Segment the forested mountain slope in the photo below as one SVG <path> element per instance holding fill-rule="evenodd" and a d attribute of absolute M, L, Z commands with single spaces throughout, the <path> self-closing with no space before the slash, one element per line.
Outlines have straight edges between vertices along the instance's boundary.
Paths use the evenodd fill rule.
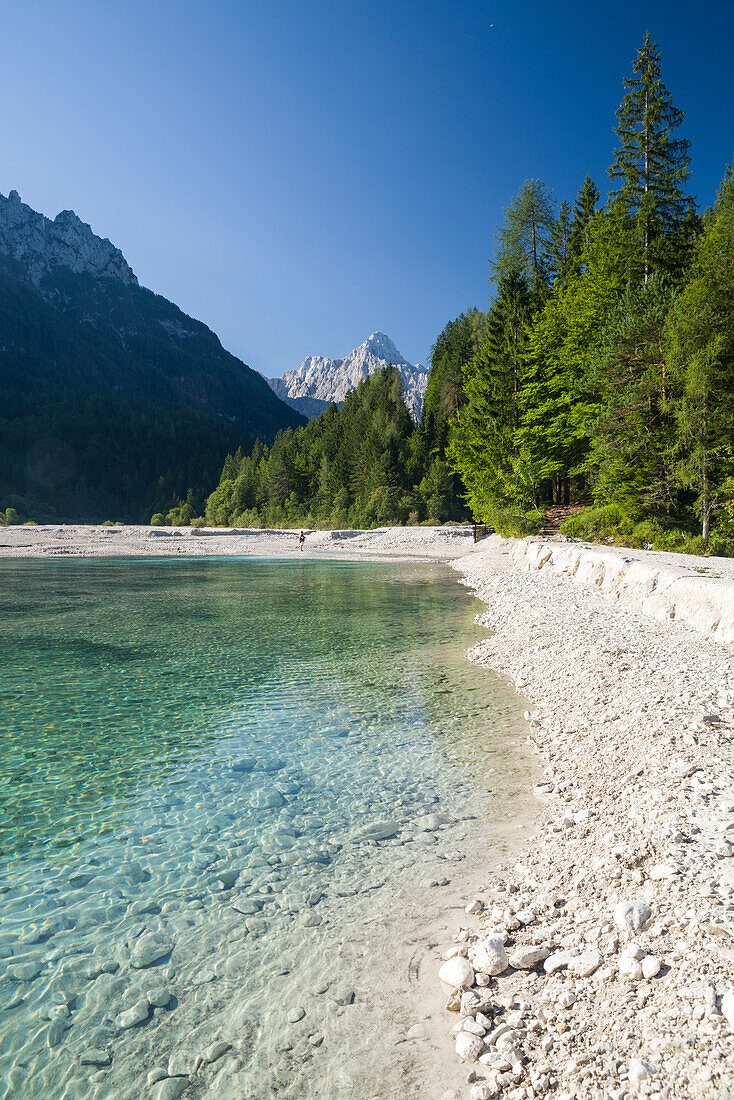
<path fill-rule="evenodd" d="M 271 440 L 279 429 L 302 424 L 304 419 L 278 399 L 259 374 L 226 351 L 208 326 L 187 316 L 168 300 L 141 286 L 119 250 L 95 235 L 73 212 L 65 211 L 52 221 L 23 204 L 14 191 L 7 199 L 0 195 L 0 509 L 10 506 L 32 518 L 147 519 L 154 504 L 192 490 L 201 497 L 208 491 L 227 453 L 239 445 L 251 446 L 255 437 Z"/>

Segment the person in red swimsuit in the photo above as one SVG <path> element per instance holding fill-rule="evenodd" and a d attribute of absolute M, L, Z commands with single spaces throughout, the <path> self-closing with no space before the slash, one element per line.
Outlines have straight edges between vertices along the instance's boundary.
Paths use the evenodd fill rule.
<path fill-rule="evenodd" d="M 300 550 L 302 553 L 305 540 L 305 536 L 303 530 L 301 530 L 299 538 Z"/>

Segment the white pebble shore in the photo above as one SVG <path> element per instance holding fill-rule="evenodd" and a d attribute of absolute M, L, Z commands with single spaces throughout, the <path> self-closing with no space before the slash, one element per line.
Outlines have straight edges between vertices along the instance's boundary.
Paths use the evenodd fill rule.
<path fill-rule="evenodd" d="M 481 550 L 451 563 L 488 607 L 479 621 L 493 632 L 469 652 L 471 659 L 508 677 L 531 705 L 526 715 L 530 742 L 546 772 L 534 791 L 543 804 L 536 832 L 519 860 L 497 869 L 483 891 L 464 900 L 466 918 L 443 956 L 465 957 L 469 965 L 462 969 L 456 958 L 440 975 L 466 974 L 463 984 L 447 992 L 447 1028 L 466 1071 L 467 1090 L 448 1091 L 441 1100 L 508 1098 L 523 1100 L 551 1093 L 556 1100 L 645 1096 L 657 1099 L 734 1096 L 734 750 L 734 651 L 711 631 L 667 617 L 661 621 L 603 585 L 598 569 L 579 570 L 577 577 L 553 567 L 551 554 L 493 537 Z"/>

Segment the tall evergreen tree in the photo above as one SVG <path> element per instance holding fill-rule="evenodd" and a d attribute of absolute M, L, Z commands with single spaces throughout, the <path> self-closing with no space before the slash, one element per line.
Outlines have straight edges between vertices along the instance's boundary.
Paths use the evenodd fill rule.
<path fill-rule="evenodd" d="M 548 269 L 555 282 L 563 282 L 573 268 L 573 253 L 572 244 L 574 224 L 573 209 L 568 201 L 563 200 L 559 206 L 558 215 L 551 228 L 551 236 L 548 257 Z"/>
<path fill-rule="evenodd" d="M 435 341 L 430 354 L 430 369 L 423 409 L 423 426 L 429 452 L 443 457 L 448 437 L 448 426 L 451 419 L 456 416 L 464 402 L 463 382 L 463 368 L 477 352 L 485 314 L 476 309 L 470 309 L 448 322 Z"/>
<path fill-rule="evenodd" d="M 646 283 L 628 284 L 623 295 L 611 314 L 603 331 L 599 348 L 591 357 L 588 385 L 599 405 L 598 417 L 591 425 L 591 447 L 586 467 L 591 476 L 594 499 L 599 504 L 619 503 L 631 517 L 646 514 L 668 515 L 673 507 L 676 491 L 673 470 L 675 423 L 670 411 L 672 393 L 664 339 L 665 324 L 674 296 L 674 292 L 657 273 Z"/>
<path fill-rule="evenodd" d="M 517 440 L 522 458 L 536 485 L 552 483 L 556 503 L 567 502 L 570 489 L 569 479 L 581 472 L 588 447 L 588 423 L 595 414 L 595 401 L 586 384 L 589 359 L 599 340 L 602 329 L 629 279 L 632 229 L 627 225 L 622 212 L 615 208 L 611 212 L 600 211 L 593 217 L 589 230 L 589 243 L 582 257 L 581 269 L 553 292 L 534 322 L 528 341 L 528 370 L 519 398 L 521 417 Z"/>
<path fill-rule="evenodd" d="M 668 320 L 667 344 L 673 378 L 677 388 L 674 409 L 679 429 L 677 476 L 681 487 L 694 490 L 704 543 L 708 541 L 715 508 L 725 496 L 731 501 L 734 495 L 734 177 L 729 172 L 721 188 L 713 214 L 699 243 L 691 281 L 679 296 Z"/>
<path fill-rule="evenodd" d="M 464 367 L 464 383 L 466 402 L 452 423 L 448 452 L 467 489 L 467 498 L 475 518 L 489 523 L 498 505 L 531 502 L 532 496 L 523 481 L 515 439 L 519 423 L 518 395 L 523 382 L 524 354 L 528 327 L 532 314 L 532 298 L 525 277 L 517 272 L 501 277 L 496 298 L 489 312 L 477 355 Z"/>
<path fill-rule="evenodd" d="M 497 230 L 495 257 L 490 263 L 491 278 L 496 282 L 517 272 L 521 273 L 527 281 L 533 294 L 540 300 L 544 294 L 548 280 L 548 260 L 551 247 L 555 221 L 552 194 L 541 180 L 532 179 L 525 182 L 516 197 L 505 210 L 503 225 Z"/>
<path fill-rule="evenodd" d="M 635 218 L 642 247 L 645 282 L 652 270 L 665 269 L 671 262 L 666 240 L 677 233 L 692 201 L 684 189 L 690 169 L 689 141 L 675 136 L 684 119 L 684 113 L 674 105 L 671 95 L 662 80 L 660 50 L 648 32 L 633 67 L 633 76 L 624 80 L 625 95 L 617 112 L 618 125 L 615 129 L 620 144 L 609 172 L 610 178 L 621 185 L 611 195 L 619 198 Z"/>
<path fill-rule="evenodd" d="M 599 189 L 588 173 L 578 192 L 574 206 L 569 245 L 569 249 L 572 256 L 577 263 L 589 242 L 588 233 L 590 223 L 600 197 Z"/>

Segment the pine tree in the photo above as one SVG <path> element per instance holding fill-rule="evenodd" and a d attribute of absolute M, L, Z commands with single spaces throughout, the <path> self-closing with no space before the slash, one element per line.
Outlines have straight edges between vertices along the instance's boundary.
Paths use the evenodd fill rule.
<path fill-rule="evenodd" d="M 588 173 L 579 190 L 575 201 L 570 235 L 569 250 L 572 256 L 577 263 L 588 244 L 588 231 L 590 223 L 600 197 L 599 189 Z"/>
<path fill-rule="evenodd" d="M 620 181 L 620 187 L 611 195 L 621 200 L 635 219 L 643 252 L 644 277 L 646 282 L 652 270 L 664 269 L 671 262 L 665 240 L 677 232 L 692 201 L 683 189 L 689 174 L 689 141 L 674 136 L 684 120 L 684 113 L 674 105 L 672 98 L 661 78 L 660 50 L 647 33 L 633 68 L 634 75 L 623 82 L 626 92 L 617 113 L 618 126 L 614 129 L 621 143 L 609 172 L 610 179 Z"/>
<path fill-rule="evenodd" d="M 565 200 L 560 203 L 558 214 L 551 228 L 551 236 L 548 255 L 548 269 L 555 282 L 563 282 L 572 269 L 573 261 L 572 241 L 574 224 L 573 210 L 569 202 Z"/>
<path fill-rule="evenodd" d="M 495 257 L 490 263 L 491 280 L 496 282 L 517 272 L 523 275 L 537 299 L 541 300 L 547 287 L 548 279 L 548 255 L 551 247 L 554 223 L 553 201 L 551 193 L 541 180 L 532 179 L 525 182 L 517 196 L 504 211 L 504 224 L 497 230 Z"/>
<path fill-rule="evenodd" d="M 451 418 L 456 416 L 464 402 L 463 383 L 463 368 L 477 352 L 481 329 L 484 322 L 484 314 L 476 309 L 470 309 L 448 322 L 437 338 L 430 352 L 430 369 L 423 409 L 423 427 L 429 453 L 443 457 L 448 437 L 448 425 Z"/>
<path fill-rule="evenodd" d="M 699 243 L 691 281 L 679 296 L 670 314 L 667 327 L 667 348 L 677 392 L 673 405 L 679 429 L 677 476 L 680 485 L 695 492 L 704 543 L 708 542 L 712 518 L 718 505 L 734 496 L 734 201 L 734 177 L 729 173 L 721 188 L 714 212 Z"/>
<path fill-rule="evenodd" d="M 631 230 L 619 210 L 597 212 L 590 224 L 588 245 L 582 256 L 581 269 L 553 291 L 541 312 L 537 315 L 528 339 L 526 378 L 518 398 L 522 413 L 516 439 L 524 469 L 531 472 L 535 486 L 552 484 L 556 503 L 567 502 L 570 478 L 581 472 L 588 447 L 588 423 L 596 413 L 594 395 L 587 390 L 586 380 L 590 355 L 598 344 L 605 322 L 618 301 L 630 275 Z"/>
<path fill-rule="evenodd" d="M 515 436 L 519 422 L 518 396 L 522 383 L 527 330 L 532 314 L 532 298 L 525 277 L 516 272 L 500 278 L 496 299 L 489 312 L 477 355 L 464 368 L 465 403 L 451 425 L 448 454 L 466 487 L 468 500 L 475 518 L 483 522 L 491 522 L 494 511 L 503 505 L 529 503 L 532 499 L 518 469 Z"/>
<path fill-rule="evenodd" d="M 588 384 L 599 404 L 599 415 L 591 426 L 591 447 L 586 466 L 591 476 L 593 496 L 597 504 L 620 504 L 631 518 L 639 518 L 641 514 L 669 515 L 674 505 L 676 490 L 672 467 L 675 435 L 675 423 L 670 411 L 672 392 L 664 338 L 665 323 L 676 292 L 656 273 L 646 283 L 629 284 L 605 325 L 599 349 L 592 355 Z"/>

